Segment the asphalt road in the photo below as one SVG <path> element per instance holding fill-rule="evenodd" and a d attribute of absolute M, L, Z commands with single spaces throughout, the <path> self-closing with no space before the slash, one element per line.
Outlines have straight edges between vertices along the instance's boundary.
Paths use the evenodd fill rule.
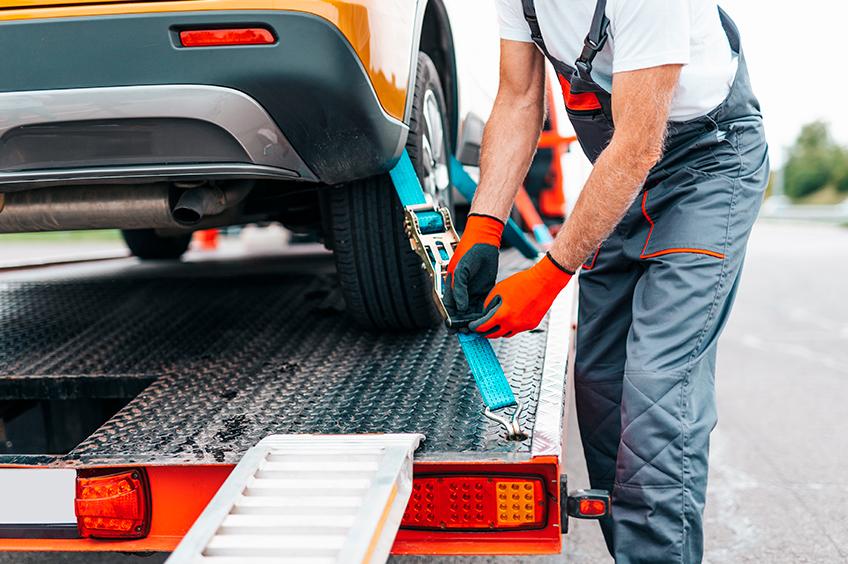
<path fill-rule="evenodd" d="M 706 563 L 848 563 L 848 422 L 845 417 L 848 400 L 848 229 L 827 226 L 766 223 L 760 222 L 752 235 L 743 281 L 731 319 L 720 342 L 717 376 L 719 423 L 712 436 L 711 465 L 705 523 Z M 394 559 L 399 563 L 563 562 L 577 564 L 611 563 L 596 523 L 572 520 L 563 555 L 549 558 L 483 559 Z M 572 410 L 567 432 L 567 469 L 571 488 L 589 486 Z"/>
<path fill-rule="evenodd" d="M 848 563 L 848 425 L 844 416 L 848 402 L 848 229 L 825 226 L 760 223 L 755 229 L 737 305 L 720 344 L 717 376 L 719 423 L 713 437 L 706 523 L 706 563 Z M 572 522 L 563 555 L 543 558 L 392 558 L 395 564 L 421 563 L 556 562 L 587 564 L 610 562 L 595 522 Z M 147 559 L 124 557 L 0 555 L 0 564 L 15 562 L 151 563 L 164 560 L 159 554 Z M 572 488 L 588 485 L 574 420 L 568 422 L 567 470 Z"/>

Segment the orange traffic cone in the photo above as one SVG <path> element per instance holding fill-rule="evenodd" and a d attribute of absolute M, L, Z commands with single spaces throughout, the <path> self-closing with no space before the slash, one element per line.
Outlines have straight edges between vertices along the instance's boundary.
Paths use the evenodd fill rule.
<path fill-rule="evenodd" d="M 198 231 L 194 233 L 194 241 L 199 248 L 204 251 L 214 251 L 218 249 L 219 237 L 219 229 L 209 229 L 207 230 Z"/>

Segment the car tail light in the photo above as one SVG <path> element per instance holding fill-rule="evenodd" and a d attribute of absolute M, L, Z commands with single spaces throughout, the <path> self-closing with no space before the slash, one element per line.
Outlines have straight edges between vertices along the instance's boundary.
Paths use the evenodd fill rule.
<path fill-rule="evenodd" d="M 275 43 L 275 38 L 270 30 L 262 28 L 233 28 L 227 29 L 187 30 L 179 32 L 180 41 L 183 47 L 232 46 L 239 45 L 266 45 Z"/>
<path fill-rule="evenodd" d="M 445 475 L 441 476 L 423 476 L 414 478 L 413 489 L 401 526 L 408 529 L 453 530 L 510 530 L 543 528 L 547 520 L 547 499 L 542 478 L 528 476 L 488 476 Z"/>
<path fill-rule="evenodd" d="M 77 476 L 75 507 L 79 531 L 82 537 L 105 538 L 120 538 L 124 539 L 141 538 L 147 535 L 150 521 L 149 516 L 150 511 L 149 494 L 145 477 L 141 470 L 131 470 L 118 473 L 86 477 Z"/>

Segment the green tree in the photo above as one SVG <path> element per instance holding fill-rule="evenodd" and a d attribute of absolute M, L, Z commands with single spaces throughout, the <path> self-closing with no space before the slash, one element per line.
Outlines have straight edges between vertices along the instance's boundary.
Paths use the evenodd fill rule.
<path fill-rule="evenodd" d="M 838 148 L 838 155 L 836 164 L 834 168 L 833 179 L 834 185 L 838 192 L 843 193 L 848 193 L 848 151 L 844 148 Z"/>
<path fill-rule="evenodd" d="M 794 199 L 802 198 L 831 185 L 841 192 L 848 192 L 848 151 L 834 142 L 830 134 L 828 123 L 817 121 L 804 126 L 789 153 L 784 172 L 785 191 L 788 196 Z"/>

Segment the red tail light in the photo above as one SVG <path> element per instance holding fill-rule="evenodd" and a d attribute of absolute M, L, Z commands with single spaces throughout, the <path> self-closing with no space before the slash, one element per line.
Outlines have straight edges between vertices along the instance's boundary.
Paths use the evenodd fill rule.
<path fill-rule="evenodd" d="M 609 514 L 611 505 L 609 492 L 602 490 L 588 489 L 590 490 L 579 490 L 572 492 L 568 495 L 566 508 L 569 516 L 582 519 L 598 519 L 604 517 Z"/>
<path fill-rule="evenodd" d="M 238 45 L 266 45 L 275 43 L 274 35 L 268 29 L 260 28 L 239 28 L 235 29 L 221 29 L 191 30 L 181 31 L 179 35 L 182 47 L 233 46 Z"/>
<path fill-rule="evenodd" d="M 547 499 L 541 478 L 529 476 L 487 476 L 446 475 L 442 476 L 422 476 L 414 478 L 413 489 L 401 526 L 408 529 L 421 529 L 465 531 L 486 530 L 517 530 L 543 528 L 547 521 Z"/>
<path fill-rule="evenodd" d="M 79 530 L 82 537 L 131 539 L 144 537 L 148 534 L 150 520 L 149 515 L 150 506 L 146 480 L 141 470 L 133 470 L 117 473 L 87 477 L 77 476 L 75 508 Z"/>
<path fill-rule="evenodd" d="M 581 500 L 579 503 L 579 510 L 582 515 L 587 516 L 604 516 L 608 510 L 605 502 L 598 500 Z"/>

